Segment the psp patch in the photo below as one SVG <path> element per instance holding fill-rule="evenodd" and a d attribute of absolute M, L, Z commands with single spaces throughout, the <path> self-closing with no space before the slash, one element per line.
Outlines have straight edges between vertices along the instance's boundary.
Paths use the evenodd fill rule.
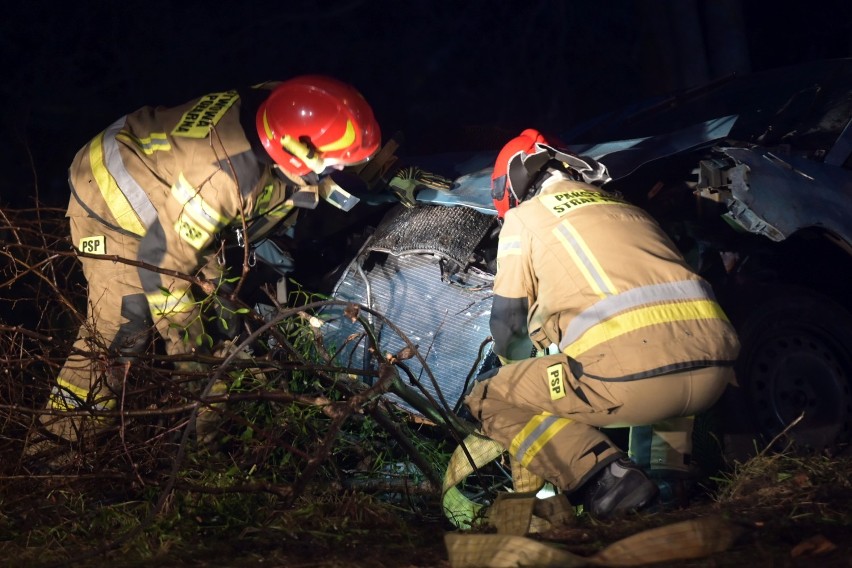
<path fill-rule="evenodd" d="M 81 238 L 78 248 L 82 253 L 97 255 L 101 255 L 106 254 L 106 241 L 105 236 L 92 236 Z"/>
<path fill-rule="evenodd" d="M 563 364 L 559 363 L 548 366 L 546 373 L 551 400 L 557 400 L 562 398 L 566 395 L 565 388 L 565 374 Z"/>
<path fill-rule="evenodd" d="M 203 249 L 208 243 L 211 238 L 210 234 L 188 215 L 181 214 L 174 226 L 175 230 L 184 241 L 197 250 Z"/>

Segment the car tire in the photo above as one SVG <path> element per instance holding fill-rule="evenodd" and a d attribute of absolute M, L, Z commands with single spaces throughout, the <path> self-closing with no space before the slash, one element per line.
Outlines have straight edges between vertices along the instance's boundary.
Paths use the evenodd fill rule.
<path fill-rule="evenodd" d="M 809 290 L 793 287 L 773 288 L 742 295 L 734 314 L 742 346 L 736 369 L 744 406 L 737 409 L 747 413 L 757 441 L 764 446 L 774 442 L 774 449 L 784 449 L 790 446 L 796 451 L 829 451 L 835 453 L 844 449 L 852 436 L 852 315 L 834 300 Z"/>

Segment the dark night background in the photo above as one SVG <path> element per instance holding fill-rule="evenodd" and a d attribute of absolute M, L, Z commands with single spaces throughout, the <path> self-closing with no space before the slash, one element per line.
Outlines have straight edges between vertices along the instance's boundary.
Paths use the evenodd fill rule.
<path fill-rule="evenodd" d="M 400 153 L 411 155 L 469 149 L 494 149 L 524 126 L 559 133 L 588 118 L 647 97 L 703 83 L 733 72 L 748 73 L 818 59 L 852 56 L 852 2 L 841 0 L 803 2 L 790 0 L 443 0 L 255 1 L 231 2 L 188 0 L 183 2 L 95 1 L 60 2 L 37 0 L 6 5 L 0 27 L 3 148 L 0 181 L 0 204 L 24 207 L 39 202 L 62 207 L 67 203 L 66 169 L 77 149 L 117 117 L 143 105 L 173 105 L 211 91 L 306 73 L 327 73 L 355 84 L 373 105 L 386 138 L 400 129 L 407 139 Z"/>

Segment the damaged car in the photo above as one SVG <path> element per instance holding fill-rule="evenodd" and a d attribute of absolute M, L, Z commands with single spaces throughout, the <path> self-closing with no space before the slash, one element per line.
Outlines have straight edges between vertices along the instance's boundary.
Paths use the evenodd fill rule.
<path fill-rule="evenodd" d="M 605 142 L 573 146 L 573 150 L 601 158 L 616 178 L 610 186 L 654 214 L 700 273 L 709 280 L 739 332 L 743 346 L 736 371 L 741 388 L 728 393 L 720 406 L 720 427 L 733 454 L 752 450 L 755 436 L 768 443 L 783 432 L 801 448 L 841 450 L 852 436 L 852 304 L 848 292 L 852 249 L 852 59 L 826 61 L 750 75 L 727 77 L 707 86 L 670 97 L 645 110 L 583 132 L 581 137 Z M 606 144 L 606 130 L 622 133 L 622 143 Z"/>
<path fill-rule="evenodd" d="M 846 447 L 852 433 L 852 302 L 848 293 L 852 246 L 852 61 L 846 58 L 743 76 L 736 75 L 620 113 L 614 113 L 560 134 L 566 149 L 604 162 L 613 180 L 605 186 L 652 213 L 696 270 L 709 281 L 740 334 L 743 347 L 736 371 L 740 388 L 730 390 L 712 413 L 713 438 L 723 439 L 728 456 L 747 456 L 759 444 L 791 441 L 803 449 L 838 451 Z M 400 405 L 421 414 L 424 400 L 446 414 L 461 414 L 464 394 L 477 374 L 497 363 L 490 351 L 490 303 L 499 228 L 490 195 L 490 175 L 496 153 L 440 155 L 416 158 L 419 165 L 455 180 L 447 190 L 415 186 L 388 208 L 342 257 L 337 246 L 336 268 L 323 274 L 330 297 L 359 304 L 384 315 L 391 324 L 376 322 L 382 350 L 393 354 L 415 346 L 419 356 L 407 361 L 407 383 L 420 394 L 415 401 L 391 394 Z M 322 333 L 348 362 L 369 361 L 366 343 L 353 341 L 354 324 L 346 318 L 329 317 Z M 322 244 L 310 248 L 314 259 L 322 256 Z"/>

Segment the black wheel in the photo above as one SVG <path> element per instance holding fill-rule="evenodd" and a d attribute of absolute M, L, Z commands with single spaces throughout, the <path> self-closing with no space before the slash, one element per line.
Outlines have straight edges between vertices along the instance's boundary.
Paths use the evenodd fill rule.
<path fill-rule="evenodd" d="M 837 449 L 849 441 L 852 428 L 852 316 L 833 300 L 801 288 L 774 289 L 746 310 L 740 309 L 739 331 L 742 348 L 737 366 L 737 378 L 742 388 L 751 422 L 763 442 L 770 441 L 801 416 L 801 420 L 789 430 L 781 445 L 791 439 L 797 449 L 812 450 Z"/>

